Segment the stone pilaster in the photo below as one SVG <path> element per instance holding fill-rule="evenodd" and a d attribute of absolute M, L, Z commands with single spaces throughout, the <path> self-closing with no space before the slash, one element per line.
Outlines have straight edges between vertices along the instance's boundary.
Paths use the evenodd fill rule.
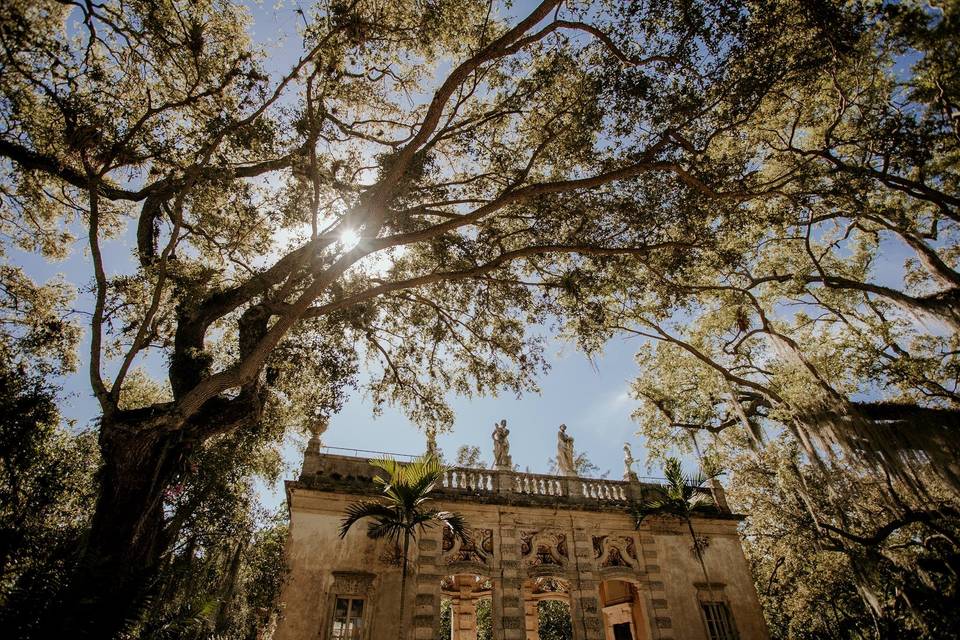
<path fill-rule="evenodd" d="M 473 598 L 469 590 L 462 590 L 461 595 L 459 600 L 454 602 L 451 613 L 451 625 L 453 640 L 477 640 L 476 609 L 476 602 Z"/>
<path fill-rule="evenodd" d="M 574 529 L 572 551 L 576 557 L 571 559 L 579 570 L 572 578 L 570 585 L 570 606 L 574 640 L 604 640 L 602 613 L 599 601 L 598 578 L 594 573 L 593 560 L 593 544 L 591 535 L 582 529 Z"/>
<path fill-rule="evenodd" d="M 408 637 L 414 640 L 435 640 L 439 630 L 441 581 L 444 575 L 439 567 L 440 543 L 436 538 L 440 528 L 435 528 L 432 536 L 425 535 L 419 540 L 415 595 L 412 599 L 414 604 L 411 620 L 408 624 Z"/>
<path fill-rule="evenodd" d="M 526 636 L 526 640 L 539 640 L 539 617 L 538 602 L 528 597 L 524 602 L 525 628 Z"/>
<path fill-rule="evenodd" d="M 523 640 L 525 632 L 525 618 L 521 594 L 522 579 L 520 573 L 520 544 L 517 531 L 514 527 L 503 527 L 500 532 L 501 565 L 501 576 L 494 581 L 492 597 L 492 627 L 494 640 Z"/>
<path fill-rule="evenodd" d="M 647 613 L 654 637 L 660 640 L 670 640 L 674 637 L 672 620 L 659 560 L 655 538 L 645 531 L 640 531 L 639 536 L 641 555 L 641 562 L 645 569 L 645 582 L 638 586 L 638 593 L 646 590 L 650 598 Z"/>

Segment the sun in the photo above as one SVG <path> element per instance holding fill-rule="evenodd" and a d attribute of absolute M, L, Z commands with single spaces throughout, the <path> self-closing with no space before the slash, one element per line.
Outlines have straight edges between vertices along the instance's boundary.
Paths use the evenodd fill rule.
<path fill-rule="evenodd" d="M 356 230 L 348 228 L 341 233 L 340 240 L 344 250 L 349 251 L 353 249 L 359 243 L 361 238 L 359 234 Z"/>

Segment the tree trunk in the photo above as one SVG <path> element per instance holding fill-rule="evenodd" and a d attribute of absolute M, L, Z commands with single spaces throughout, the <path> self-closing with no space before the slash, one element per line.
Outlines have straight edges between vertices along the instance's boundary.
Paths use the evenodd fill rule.
<path fill-rule="evenodd" d="M 80 550 L 76 571 L 72 581 L 50 622 L 62 637 L 112 639 L 137 618 L 154 581 L 166 543 L 164 532 L 163 502 L 168 488 L 181 470 L 188 447 L 176 432 L 159 429 L 154 421 L 149 427 L 135 422 L 124 424 L 103 422 L 100 436 L 103 464 L 99 474 L 100 492 L 88 537 Z"/>
<path fill-rule="evenodd" d="M 230 623 L 230 610 L 235 594 L 244 552 L 246 548 L 246 541 L 241 540 L 237 544 L 230 563 L 225 583 L 220 592 L 218 600 L 215 627 L 215 635 L 226 636 Z"/>
<path fill-rule="evenodd" d="M 405 640 L 406 636 L 405 631 L 405 623 L 404 614 L 405 612 L 406 582 L 408 566 L 408 552 L 410 536 L 410 532 L 405 532 L 404 537 L 403 554 L 401 574 L 400 603 L 399 614 L 400 618 L 399 625 L 399 640 Z"/>

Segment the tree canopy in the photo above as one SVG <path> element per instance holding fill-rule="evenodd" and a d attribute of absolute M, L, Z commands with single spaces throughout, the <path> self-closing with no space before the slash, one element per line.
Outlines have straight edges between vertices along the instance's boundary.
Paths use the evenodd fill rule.
<path fill-rule="evenodd" d="M 653 341 L 640 354 L 641 429 L 666 447 L 702 430 L 759 450 L 770 432 L 789 431 L 815 463 L 884 469 L 917 497 L 911 511 L 930 511 L 932 482 L 957 489 L 957 221 L 957 5 L 760 1 L 635 2 L 546 0 L 510 10 L 481 0 L 321 0 L 299 10 L 298 51 L 290 60 L 271 60 L 252 36 L 249 10 L 228 0 L 76 3 L 11 0 L 0 17 L 0 226 L 4 243 L 57 261 L 80 244 L 90 268 L 74 282 L 34 282 L 27 270 L 5 263 L 0 274 L 0 338 L 21 344 L 21 357 L 63 372 L 76 365 L 79 316 L 68 312 L 75 299 L 83 307 L 85 375 L 99 406 L 100 491 L 73 585 L 57 625 L 108 638 L 144 603 L 172 540 L 171 489 L 220 445 L 260 450 L 289 428 L 336 412 L 355 385 L 366 385 L 377 407 L 394 404 L 425 429 L 448 429 L 454 420 L 445 396 L 532 391 L 546 364 L 538 325 L 564 332 L 590 353 L 623 331 Z M 911 256 L 901 270 L 884 259 L 895 247 Z M 163 367 L 165 380 L 144 380 L 149 368 Z M 115 258 L 132 246 L 132 263 Z"/>

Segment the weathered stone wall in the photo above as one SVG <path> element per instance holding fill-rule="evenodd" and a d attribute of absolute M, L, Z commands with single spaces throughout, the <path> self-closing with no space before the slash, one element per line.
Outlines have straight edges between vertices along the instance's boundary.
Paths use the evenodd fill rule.
<path fill-rule="evenodd" d="M 452 574 L 474 574 L 490 579 L 495 640 L 518 640 L 528 637 L 532 578 L 560 577 L 568 586 L 574 632 L 576 640 L 605 639 L 601 582 L 620 579 L 634 584 L 640 605 L 638 638 L 708 640 L 698 598 L 726 601 L 741 640 L 767 639 L 765 626 L 736 530 L 739 517 L 720 512 L 694 520 L 695 531 L 709 540 L 705 555 L 710 584 L 705 581 L 684 522 L 650 517 L 637 532 L 624 509 L 628 491 L 643 492 L 640 483 L 613 483 L 617 487 L 601 489 L 605 498 L 582 495 L 598 491 L 576 478 L 563 478 L 552 496 L 542 476 L 526 476 L 526 493 L 517 492 L 517 473 L 477 471 L 474 489 L 447 485 L 436 507 L 461 512 L 474 532 L 474 543 L 469 549 L 444 537 L 437 527 L 426 532 L 412 551 L 406 603 L 408 637 L 423 640 L 437 638 L 442 579 Z M 307 460 L 301 481 L 287 484 L 292 523 L 288 551 L 291 573 L 283 595 L 284 613 L 275 637 L 279 640 L 328 639 L 335 591 L 347 588 L 367 597 L 364 640 L 386 640 L 398 637 L 400 572 L 391 543 L 367 539 L 364 526 L 357 526 L 341 541 L 337 531 L 346 505 L 375 490 L 367 461 L 324 455 L 320 460 Z M 581 495 L 571 495 L 574 484 Z M 536 491 L 529 485 L 536 478 Z"/>

